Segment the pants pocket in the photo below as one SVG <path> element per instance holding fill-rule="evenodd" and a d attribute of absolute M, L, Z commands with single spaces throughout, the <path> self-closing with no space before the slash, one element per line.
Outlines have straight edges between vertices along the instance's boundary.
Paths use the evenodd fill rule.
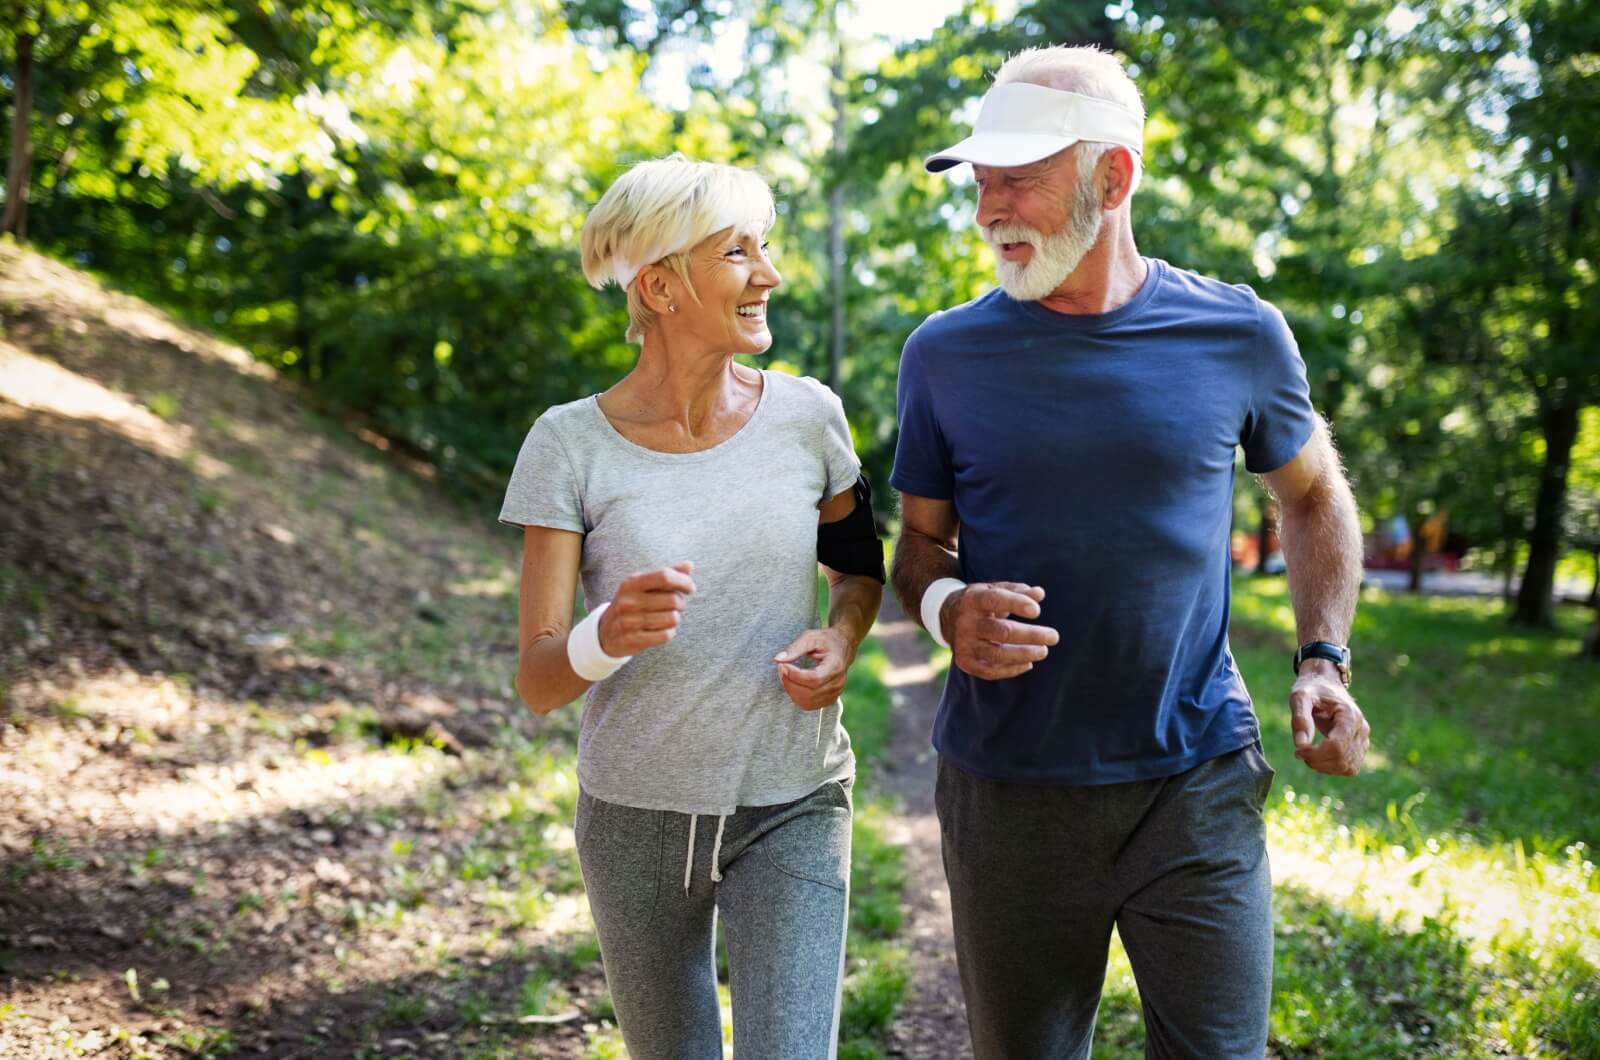
<path fill-rule="evenodd" d="M 661 812 L 638 809 L 604 802 L 580 792 L 575 839 L 584 883 L 593 915 L 601 930 L 633 930 L 646 926 L 654 916 L 660 883 L 665 815 Z"/>
<path fill-rule="evenodd" d="M 1240 757 L 1255 778 L 1255 787 L 1256 801 L 1258 809 L 1263 808 L 1270 794 L 1276 772 L 1265 756 L 1262 745 L 1259 739 L 1242 750 Z"/>
<path fill-rule="evenodd" d="M 757 845 L 775 868 L 788 875 L 842 891 L 847 889 L 850 860 L 851 825 L 852 811 L 848 788 L 844 782 L 828 782 L 801 802 L 794 814 L 762 836 Z"/>

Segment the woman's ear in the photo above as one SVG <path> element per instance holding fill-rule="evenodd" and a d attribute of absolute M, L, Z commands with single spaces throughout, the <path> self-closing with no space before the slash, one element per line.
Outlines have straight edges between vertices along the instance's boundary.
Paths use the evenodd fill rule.
<path fill-rule="evenodd" d="M 640 273 L 637 281 L 640 286 L 641 297 L 645 305 L 656 314 L 664 314 L 675 311 L 677 299 L 673 290 L 672 278 L 668 274 L 666 270 L 655 265 L 648 265 Z"/>

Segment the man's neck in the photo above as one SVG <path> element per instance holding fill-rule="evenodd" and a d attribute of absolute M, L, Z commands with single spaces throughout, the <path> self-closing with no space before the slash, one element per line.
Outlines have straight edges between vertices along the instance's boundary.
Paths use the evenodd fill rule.
<path fill-rule="evenodd" d="M 1100 239 L 1061 285 L 1037 304 L 1062 314 L 1087 315 L 1106 313 L 1126 304 L 1135 297 L 1145 282 L 1149 266 L 1136 247 L 1130 227 L 1125 223 L 1113 223 L 1109 221 Z"/>

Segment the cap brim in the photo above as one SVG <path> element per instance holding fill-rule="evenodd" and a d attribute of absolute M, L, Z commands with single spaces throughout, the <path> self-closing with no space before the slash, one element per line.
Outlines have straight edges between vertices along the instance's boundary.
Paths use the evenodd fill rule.
<path fill-rule="evenodd" d="M 1033 133 L 1008 133 L 991 132 L 974 134 L 946 150 L 925 158 L 925 169 L 930 172 L 940 172 L 965 162 L 998 167 L 1010 167 L 1031 164 L 1057 153 L 1078 142 L 1077 138 Z"/>

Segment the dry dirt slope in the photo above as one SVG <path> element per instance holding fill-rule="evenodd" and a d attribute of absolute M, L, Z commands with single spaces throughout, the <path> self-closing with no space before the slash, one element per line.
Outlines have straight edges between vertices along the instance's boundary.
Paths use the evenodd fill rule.
<path fill-rule="evenodd" d="M 0 1055 L 580 1055 L 605 1012 L 570 847 L 569 731 L 534 725 L 513 702 L 515 535 L 494 525 L 492 508 L 456 504 L 371 435 L 324 418 L 242 352 L 52 261 L 0 242 L 0 831 Z"/>

